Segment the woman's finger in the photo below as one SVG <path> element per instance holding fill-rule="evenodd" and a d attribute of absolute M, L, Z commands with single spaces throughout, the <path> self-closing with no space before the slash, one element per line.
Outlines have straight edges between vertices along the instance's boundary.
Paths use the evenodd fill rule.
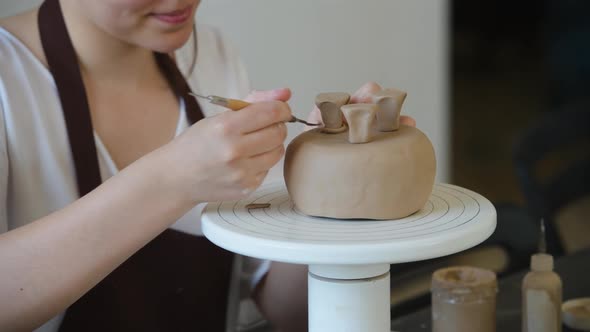
<path fill-rule="evenodd" d="M 352 95 L 349 103 L 372 103 L 372 98 L 374 94 L 382 90 L 381 86 L 374 82 L 369 82 L 364 85 Z"/>
<path fill-rule="evenodd" d="M 316 106 L 314 106 L 314 108 L 309 114 L 307 118 L 307 122 L 314 123 L 323 123 L 321 113 L 318 107 Z"/>
<path fill-rule="evenodd" d="M 276 100 L 285 102 L 289 100 L 291 96 L 291 90 L 288 88 L 281 88 L 277 89 L 256 91 L 252 91 L 244 100 L 252 103 L 266 101 L 271 101 Z"/>
<path fill-rule="evenodd" d="M 249 179 L 248 178 L 248 182 L 244 183 L 240 194 L 243 195 L 247 195 L 255 191 L 263 182 L 268 173 L 268 171 L 263 171 L 258 173 L 254 176 Z"/>
<path fill-rule="evenodd" d="M 283 144 L 287 136 L 287 128 L 284 122 L 280 122 L 242 136 L 237 144 L 237 149 L 243 151 L 244 155 L 249 157 L 258 155 L 272 150 Z"/>
<path fill-rule="evenodd" d="M 402 115 L 401 117 L 400 115 L 400 123 L 408 126 L 415 127 L 416 127 L 416 120 L 413 118 L 409 116 Z"/>
<path fill-rule="evenodd" d="M 319 108 L 315 105 L 314 108 L 309 114 L 306 121 L 310 123 L 316 123 L 321 125 L 319 126 L 323 125 L 323 121 Z M 304 131 L 307 131 L 313 129 L 318 127 L 316 126 L 309 126 L 305 125 L 304 127 Z"/>
<path fill-rule="evenodd" d="M 244 166 L 252 171 L 257 173 L 270 170 L 269 169 L 273 166 L 278 163 L 283 156 L 285 152 L 284 145 L 281 145 L 270 151 L 251 157 L 244 162 L 248 163 Z"/>
<path fill-rule="evenodd" d="M 238 111 L 229 111 L 219 114 L 220 119 L 218 125 L 223 134 L 229 135 L 233 134 L 238 135 L 246 134 L 254 132 L 280 122 L 286 122 L 292 118 L 290 107 L 286 103 L 279 101 L 267 101 L 252 104 Z"/>

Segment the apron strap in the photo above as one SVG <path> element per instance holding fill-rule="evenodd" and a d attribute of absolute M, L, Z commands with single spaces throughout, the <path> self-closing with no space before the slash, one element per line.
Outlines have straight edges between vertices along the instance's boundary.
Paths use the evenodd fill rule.
<path fill-rule="evenodd" d="M 78 60 L 63 17 L 59 0 L 47 0 L 40 7 L 38 21 L 42 45 L 49 67 L 58 88 L 58 93 L 62 106 L 68 135 L 73 156 L 79 195 L 84 196 L 102 183 L 91 117 L 86 92 L 78 64 Z M 158 65 L 174 92 L 184 100 L 186 112 L 190 125 L 204 118 L 201 108 L 195 98 L 189 95 L 191 90 L 183 75 L 169 55 L 162 53 L 154 52 L 155 58 Z"/>
<path fill-rule="evenodd" d="M 214 245 L 202 236 L 194 236 L 168 228 L 116 269 L 69 308 L 60 327 L 60 332 L 139 331 L 153 332 L 168 331 L 225 331 L 226 317 L 232 268 L 233 254 Z M 79 195 L 83 196 L 102 184 L 89 105 L 76 54 L 63 17 L 59 0 L 46 0 L 40 7 L 38 21 L 41 40 L 50 70 L 54 78 L 62 108 L 74 164 Z M 188 121 L 193 124 L 203 118 L 203 114 L 196 100 L 188 94 L 190 87 L 170 56 L 162 53 L 154 53 L 157 64 L 173 91 L 184 100 Z"/>
<path fill-rule="evenodd" d="M 175 93 L 183 98 L 189 123 L 193 124 L 204 118 L 204 116 L 198 103 L 194 97 L 189 94 L 191 91 L 190 87 L 184 77 L 175 63 L 168 54 L 160 53 L 155 53 L 156 62 L 161 71 L 167 79 L 171 87 Z"/>
<path fill-rule="evenodd" d="M 79 194 L 80 198 L 93 190 L 102 183 L 91 117 L 86 93 L 75 51 L 68 33 L 58 0 L 48 0 L 43 3 L 39 9 L 38 20 L 41 41 L 50 71 L 54 79 L 63 111 L 68 136 L 73 158 Z"/>

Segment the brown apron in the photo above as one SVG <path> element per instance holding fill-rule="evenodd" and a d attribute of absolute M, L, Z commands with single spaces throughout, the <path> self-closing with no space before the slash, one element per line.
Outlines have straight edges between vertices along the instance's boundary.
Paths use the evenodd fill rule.
<path fill-rule="evenodd" d="M 68 309 L 60 328 L 60 332 L 128 331 L 225 331 L 227 304 L 232 267 L 233 254 L 215 246 L 205 238 L 168 229 L 136 253 Z M 76 55 L 66 27 L 58 0 L 46 0 L 41 6 L 38 19 L 42 45 L 57 88 L 62 107 L 74 163 L 79 194 L 83 196 L 101 184 L 101 179 L 88 102 Z M 188 95 L 190 88 L 174 62 L 167 54 L 155 53 L 157 64 L 176 94 L 184 99 L 187 116 L 192 124 L 204 117 L 196 100 Z"/>

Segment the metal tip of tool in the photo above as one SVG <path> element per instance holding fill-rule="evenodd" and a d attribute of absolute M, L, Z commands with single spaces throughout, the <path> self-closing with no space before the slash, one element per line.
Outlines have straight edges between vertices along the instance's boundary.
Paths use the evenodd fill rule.
<path fill-rule="evenodd" d="M 298 122 L 304 124 L 308 126 L 319 126 L 322 124 L 318 124 L 310 123 L 308 122 L 298 118 L 294 116 L 292 116 L 291 120 L 288 122 Z"/>
<path fill-rule="evenodd" d="M 540 220 L 540 228 L 538 249 L 540 253 L 546 253 L 547 250 L 546 241 L 545 222 L 543 217 Z"/>
<path fill-rule="evenodd" d="M 308 126 L 321 126 L 321 124 L 311 123 L 308 122 L 303 120 L 300 120 L 300 122 Z"/>
<path fill-rule="evenodd" d="M 195 97 L 201 98 L 209 100 L 212 99 L 208 96 L 204 96 L 193 92 L 189 92 L 189 94 Z"/>

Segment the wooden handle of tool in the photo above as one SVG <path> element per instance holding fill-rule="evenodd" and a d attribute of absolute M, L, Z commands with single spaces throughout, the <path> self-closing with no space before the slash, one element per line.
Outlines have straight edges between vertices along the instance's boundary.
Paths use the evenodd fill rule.
<path fill-rule="evenodd" d="M 242 109 L 250 105 L 248 102 L 236 99 L 227 99 L 227 105 L 225 105 L 225 107 L 234 111 L 237 111 Z"/>

